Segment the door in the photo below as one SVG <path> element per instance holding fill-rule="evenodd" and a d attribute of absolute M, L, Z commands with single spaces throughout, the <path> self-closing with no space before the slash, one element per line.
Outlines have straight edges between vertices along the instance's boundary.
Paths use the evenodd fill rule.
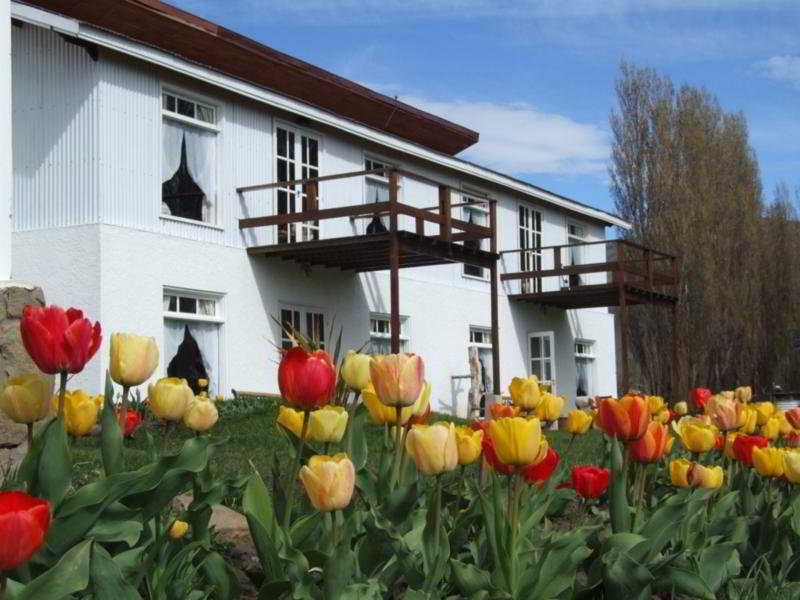
<path fill-rule="evenodd" d="M 541 238 L 541 232 L 542 220 L 541 213 L 525 205 L 519 205 L 519 239 L 520 261 L 520 271 L 525 272 L 542 270 Z M 541 291 L 541 278 L 527 278 L 520 280 L 521 293 L 536 293 Z"/>
<path fill-rule="evenodd" d="M 556 394 L 556 375 L 554 355 L 554 332 L 537 332 L 529 334 L 529 367 L 531 375 L 535 375 L 541 383 L 550 385 L 551 393 Z"/>
<path fill-rule="evenodd" d="M 300 179 L 315 178 L 319 176 L 319 140 L 307 134 L 281 126 L 276 126 L 276 173 L 278 182 L 288 182 Z M 289 214 L 301 212 L 310 209 L 308 198 L 302 185 L 289 184 L 276 189 L 276 215 Z M 319 239 L 319 221 L 308 221 L 279 225 L 277 243 L 291 243 Z"/>
<path fill-rule="evenodd" d="M 566 264 L 569 266 L 584 264 L 584 247 L 580 246 L 576 246 L 573 244 L 583 244 L 586 240 L 586 235 L 584 226 L 573 223 L 567 223 L 567 234 L 568 254 Z M 567 286 L 571 288 L 586 284 L 584 277 L 579 274 L 571 274 L 565 278 Z"/>

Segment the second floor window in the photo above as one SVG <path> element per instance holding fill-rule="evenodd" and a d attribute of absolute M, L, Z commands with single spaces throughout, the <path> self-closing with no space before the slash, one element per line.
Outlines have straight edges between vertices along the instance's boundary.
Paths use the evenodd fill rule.
<path fill-rule="evenodd" d="M 216 155 L 217 131 L 216 125 L 217 113 L 215 107 L 169 92 L 163 92 L 162 97 L 162 201 L 161 213 L 165 215 L 206 222 L 214 222 L 214 217 L 217 182 Z"/>
<path fill-rule="evenodd" d="M 391 324 L 389 315 L 377 314 L 372 314 L 370 318 L 370 354 L 391 354 Z M 400 323 L 400 353 L 409 352 L 409 339 L 407 333 L 407 318 L 401 316 Z"/>
<path fill-rule="evenodd" d="M 485 226 L 489 226 L 488 211 L 488 206 L 467 194 L 462 194 L 463 202 L 469 204 L 462 207 L 463 218 L 467 223 Z M 470 277 L 485 279 L 488 277 L 487 270 L 480 266 L 468 264 L 463 264 L 463 275 Z M 478 250 L 483 249 L 486 242 L 486 238 L 481 239 L 463 241 L 465 246 L 469 248 Z"/>
<path fill-rule="evenodd" d="M 371 174 L 365 176 L 365 203 L 387 202 L 389 199 L 389 178 L 381 174 Z M 365 220 L 365 233 L 370 234 L 384 233 L 388 231 L 389 225 L 388 217 L 385 216 L 381 217 L 376 217 L 370 220 Z M 380 159 L 365 157 L 364 164 L 364 169 L 369 170 L 380 169 L 393 166 Z"/>
<path fill-rule="evenodd" d="M 292 329 L 297 332 L 302 334 L 308 339 L 316 343 L 320 349 L 326 349 L 325 330 L 325 320 L 324 313 L 313 309 L 305 309 L 290 307 L 281 308 L 281 322 L 282 326 L 281 335 L 281 345 L 282 349 L 290 349 L 294 344 L 286 329 Z"/>
<path fill-rule="evenodd" d="M 519 208 L 519 231 L 520 271 L 525 272 L 538 271 L 542 269 L 542 216 L 540 212 L 520 203 Z M 533 293 L 541 291 L 541 278 L 528 278 L 520 280 L 522 293 Z"/>
<path fill-rule="evenodd" d="M 319 177 L 320 159 L 320 140 L 308 134 L 281 126 L 277 126 L 275 132 L 276 146 L 275 150 L 277 182 L 288 182 Z M 309 209 L 308 199 L 302 185 L 290 184 L 276 189 L 276 214 L 288 214 L 302 212 Z M 278 225 L 278 243 L 289 243 L 319 239 L 319 221 L 309 221 Z"/>

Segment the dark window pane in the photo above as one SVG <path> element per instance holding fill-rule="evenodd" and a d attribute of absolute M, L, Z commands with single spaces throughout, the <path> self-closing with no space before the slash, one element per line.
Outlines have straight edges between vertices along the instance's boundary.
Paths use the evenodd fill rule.
<path fill-rule="evenodd" d="M 177 112 L 182 115 L 190 117 L 195 117 L 195 103 L 179 98 L 177 100 Z"/>
<path fill-rule="evenodd" d="M 167 94 L 163 94 L 163 108 L 168 111 L 175 112 L 176 108 L 176 100 L 174 96 Z"/>
<path fill-rule="evenodd" d="M 204 192 L 193 177 L 188 167 L 189 157 L 196 153 L 206 152 L 208 150 L 199 144 L 197 138 L 189 138 L 193 141 L 188 142 L 184 133 L 181 143 L 178 168 L 170 178 L 162 183 L 162 202 L 168 207 L 170 215 L 199 221 L 203 221 L 203 203 L 206 196 Z"/>
<path fill-rule="evenodd" d="M 315 167 L 319 165 L 318 158 L 318 141 L 310 137 L 308 142 L 309 146 L 309 151 L 308 164 L 315 166 Z"/>
<path fill-rule="evenodd" d="M 281 182 L 283 181 L 287 181 L 287 164 L 285 160 L 278 159 L 277 164 L 277 181 Z"/>
<path fill-rule="evenodd" d="M 202 121 L 210 123 L 215 123 L 214 108 L 202 105 L 196 105 L 197 113 L 197 118 Z"/>
<path fill-rule="evenodd" d="M 180 297 L 179 302 L 179 312 L 188 313 L 197 313 L 197 300 L 194 298 Z"/>
<path fill-rule="evenodd" d="M 483 268 L 479 266 L 464 264 L 464 274 L 470 276 L 479 277 L 483 278 Z"/>
<path fill-rule="evenodd" d="M 168 311 L 172 312 L 176 312 L 177 310 L 177 299 L 174 295 L 169 297 L 169 302 Z"/>
<path fill-rule="evenodd" d="M 301 136 L 301 159 L 302 163 L 307 163 L 308 149 L 308 140 L 305 136 Z"/>
<path fill-rule="evenodd" d="M 294 132 L 287 132 L 288 156 L 291 160 L 295 158 L 295 147 L 294 149 L 295 141 L 295 137 Z"/>
<path fill-rule="evenodd" d="M 285 157 L 287 156 L 287 150 L 286 146 L 287 142 L 287 131 L 281 128 L 277 128 L 277 152 L 278 156 Z"/>

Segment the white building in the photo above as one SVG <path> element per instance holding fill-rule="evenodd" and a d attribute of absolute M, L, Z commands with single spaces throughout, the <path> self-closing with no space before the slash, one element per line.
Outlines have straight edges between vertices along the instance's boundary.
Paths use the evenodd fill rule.
<path fill-rule="evenodd" d="M 161 375 L 165 373 L 187 326 L 199 344 L 214 393 L 230 394 L 231 389 L 276 392 L 281 328 L 271 319 L 289 320 L 311 336 L 343 327 L 343 348 L 387 349 L 391 304 L 387 254 L 378 253 L 369 271 L 365 266 L 373 240 L 363 237 L 371 218 L 320 218 L 317 222 L 240 229 L 240 220 L 301 210 L 305 186 L 242 190 L 246 186 L 390 167 L 399 168 L 397 201 L 439 217 L 440 183 L 448 190 L 454 238 L 446 240 L 444 226 L 400 215 L 397 227 L 424 236 L 441 251 L 494 257 L 490 239 L 459 239 L 459 221 L 489 226 L 488 204 L 463 205 L 487 198 L 496 206 L 496 243 L 498 275 L 606 261 L 604 244 L 560 249 L 560 264 L 548 246 L 604 240 L 607 226 L 628 227 L 620 218 L 452 156 L 478 140 L 475 133 L 376 93 L 159 2 L 34 0 L 11 4 L 13 131 L 12 278 L 42 284 L 49 302 L 79 307 L 104 326 L 104 348 L 71 385 L 99 391 L 108 362 L 108 339 L 111 331 L 133 331 L 157 337 L 162 349 Z M 606 274 L 572 271 L 540 279 L 526 277 L 499 281 L 498 306 L 500 385 L 504 393 L 512 377 L 532 373 L 555 382 L 556 391 L 574 403 L 576 396 L 616 393 L 614 318 L 604 306 L 571 310 L 557 307 L 589 289 L 608 287 Z M 467 347 L 477 345 L 491 377 L 491 269 L 454 262 L 399 270 L 400 346 L 423 356 L 438 410 L 467 413 Z M 389 176 L 370 174 L 319 182 L 320 210 L 389 201 Z M 310 253 L 291 255 L 291 244 L 308 249 L 307 239 L 340 239 L 359 240 L 357 246 L 326 246 L 320 261 L 331 266 L 304 264 Z M 281 243 L 283 256 L 301 261 L 266 257 Z M 402 265 L 415 264 L 403 245 Z M 561 300 L 541 304 L 547 292 Z"/>

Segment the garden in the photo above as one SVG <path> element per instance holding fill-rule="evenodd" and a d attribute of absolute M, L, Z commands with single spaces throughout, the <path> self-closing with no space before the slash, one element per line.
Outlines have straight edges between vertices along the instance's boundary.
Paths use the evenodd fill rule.
<path fill-rule="evenodd" d="M 160 361 L 155 339 L 118 331 L 110 335 L 110 367 L 103 395 L 69 388 L 69 375 L 80 372 L 98 351 L 104 331 L 77 309 L 27 306 L 19 326 L 24 346 L 40 371 L 9 379 L 0 392 L 0 407 L 11 420 L 28 425 L 28 449 L 23 461 L 0 481 L 0 598 L 43 600 L 69 598 L 159 599 L 249 598 L 336 599 L 587 599 L 718 598 L 722 599 L 800 598 L 800 407 L 782 411 L 744 386 L 729 390 L 693 389 L 685 399 L 631 392 L 620 398 L 598 397 L 591 410 L 564 411 L 565 401 L 530 376 L 512 379 L 509 404 L 492 404 L 487 418 L 468 422 L 432 412 L 423 356 L 411 354 L 369 355 L 337 346 L 329 354 L 295 331 L 287 332 L 297 345 L 283 352 L 277 374 L 280 397 L 227 400 L 208 396 L 208 381 L 152 377 Z M 220 504 L 244 516 L 257 565 L 243 570 L 211 522 L 214 509 Z M 47 375 L 59 378 L 55 395 Z"/>

